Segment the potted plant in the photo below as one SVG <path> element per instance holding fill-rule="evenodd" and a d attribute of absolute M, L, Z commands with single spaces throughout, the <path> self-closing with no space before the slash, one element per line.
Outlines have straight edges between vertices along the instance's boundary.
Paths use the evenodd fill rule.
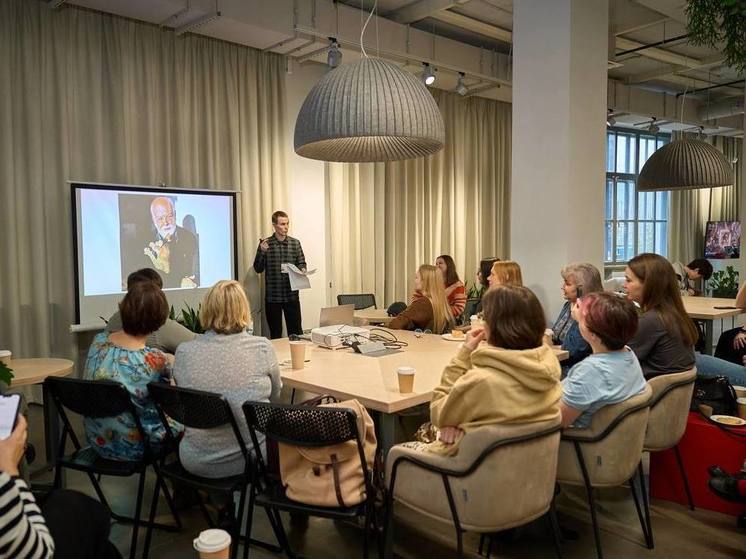
<path fill-rule="evenodd" d="M 702 45 L 723 51 L 726 65 L 735 68 L 738 73 L 746 74 L 746 17 L 746 0 L 688 0 L 686 9 L 688 38 L 693 45 Z"/>
<path fill-rule="evenodd" d="M 0 361 L 0 383 L 4 383 L 5 385 L 10 386 L 12 379 L 14 376 L 11 368 L 8 367 L 4 362 Z"/>
<path fill-rule="evenodd" d="M 711 278 L 708 285 L 712 291 L 712 296 L 720 298 L 735 298 L 737 294 L 739 285 L 739 275 L 733 266 L 727 266 L 725 270 L 720 270 L 714 273 Z"/>
<path fill-rule="evenodd" d="M 201 308 L 201 304 L 195 309 L 186 304 L 182 310 L 181 315 L 174 318 L 185 327 L 191 331 L 200 334 L 204 333 L 204 329 L 200 322 L 199 316 Z M 171 316 L 175 315 L 172 306 L 171 312 Z"/>
<path fill-rule="evenodd" d="M 470 286 L 468 280 L 465 284 L 466 291 L 466 295 L 468 299 L 481 299 L 485 289 L 484 286 L 478 285 L 476 282 Z"/>

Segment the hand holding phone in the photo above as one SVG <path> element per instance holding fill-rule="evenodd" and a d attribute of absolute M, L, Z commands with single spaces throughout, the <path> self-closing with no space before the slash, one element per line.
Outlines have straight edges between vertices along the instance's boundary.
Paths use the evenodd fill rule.
<path fill-rule="evenodd" d="M 10 437 L 16 425 L 20 403 L 20 394 L 12 394 L 10 395 L 4 395 L 0 396 L 0 440 L 6 439 Z"/>
<path fill-rule="evenodd" d="M 27 439 L 28 436 L 26 419 L 22 416 L 17 416 L 17 423 L 10 436 L 0 441 L 0 471 L 12 476 L 19 476 L 18 465 L 25 452 Z"/>

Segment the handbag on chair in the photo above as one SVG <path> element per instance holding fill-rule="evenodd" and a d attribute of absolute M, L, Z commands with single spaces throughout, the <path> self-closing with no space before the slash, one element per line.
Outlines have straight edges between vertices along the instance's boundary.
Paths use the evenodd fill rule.
<path fill-rule="evenodd" d="M 735 415 L 737 408 L 736 393 L 728 379 L 723 376 L 717 376 L 715 377 L 697 377 L 692 395 L 691 411 L 696 411 L 700 412 L 707 417 L 711 415 Z"/>
<path fill-rule="evenodd" d="M 320 447 L 303 447 L 278 443 L 281 478 L 288 498 L 306 504 L 329 507 L 350 507 L 362 503 L 366 498 L 366 486 L 356 441 L 349 440 L 343 443 Z M 376 449 L 376 438 L 373 420 L 363 405 L 354 399 L 336 403 L 324 404 L 319 407 L 335 407 L 352 409 L 357 416 L 357 428 L 362 441 L 364 454 L 368 469 L 372 472 Z"/>

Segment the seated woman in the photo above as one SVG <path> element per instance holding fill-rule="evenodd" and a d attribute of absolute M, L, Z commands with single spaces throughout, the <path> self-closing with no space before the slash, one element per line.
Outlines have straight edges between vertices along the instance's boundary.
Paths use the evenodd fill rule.
<path fill-rule="evenodd" d="M 682 372 L 692 368 L 695 362 L 694 345 L 698 338 L 698 331 L 684 309 L 677 279 L 672 266 L 666 259 L 656 254 L 643 253 L 630 260 L 625 270 L 625 287 L 629 299 L 639 305 L 642 311 L 637 332 L 628 345 L 635 353 L 641 365 L 645 378 L 650 378 L 663 374 Z"/>
<path fill-rule="evenodd" d="M 167 358 L 160 350 L 148 347 L 146 341 L 149 335 L 157 330 L 165 323 L 169 309 L 164 293 L 155 283 L 141 282 L 130 288 L 119 306 L 123 329 L 115 332 L 102 332 L 95 336 L 88 353 L 84 369 L 84 378 L 91 380 L 111 380 L 123 384 L 130 394 L 151 447 L 155 452 L 165 436 L 165 431 L 154 405 L 149 398 L 147 386 L 150 381 L 168 380 Z M 143 454 L 144 444 L 140 437 L 133 419 L 129 414 L 123 414 L 115 418 L 85 418 L 85 429 L 87 441 L 102 457 L 114 460 L 139 460 Z"/>
<path fill-rule="evenodd" d="M 563 369 L 568 369 L 591 354 L 591 348 L 579 331 L 578 324 L 572 315 L 572 309 L 578 299 L 591 293 L 603 291 L 601 277 L 597 268 L 589 263 L 573 263 L 560 270 L 563 281 L 561 288 L 565 302 L 556 320 L 552 326 L 552 343 L 569 352 L 569 358 L 562 363 Z"/>
<path fill-rule="evenodd" d="M 563 393 L 560 405 L 563 427 L 585 428 L 589 426 L 593 414 L 604 406 L 621 402 L 643 391 L 646 384 L 637 356 L 625 344 L 633 337 L 638 327 L 638 315 L 633 303 L 610 293 L 598 292 L 583 296 L 582 300 L 578 300 L 574 309 L 580 333 L 593 350 L 592 354 L 572 367 L 562 383 Z"/>
<path fill-rule="evenodd" d="M 442 333 L 453 325 L 453 320 L 445 293 L 442 275 L 438 269 L 434 266 L 423 264 L 419 268 L 415 275 L 414 290 L 422 293 L 422 297 L 413 300 L 408 307 L 390 322 L 389 328 L 403 330 L 428 329 L 436 333 Z"/>
<path fill-rule="evenodd" d="M 746 356 L 746 332 L 745 327 L 739 327 L 723 332 L 719 338 L 715 352 L 715 356 L 722 359 L 738 365 L 746 365 L 744 361 L 744 356 Z M 741 309 L 746 309 L 746 282 L 744 282 L 739 289 L 736 298 L 735 306 Z"/>
<path fill-rule="evenodd" d="M 278 400 L 282 386 L 278 364 L 273 346 L 267 338 L 250 335 L 246 331 L 250 318 L 250 307 L 242 286 L 236 281 L 223 280 L 216 283 L 205 296 L 200 313 L 200 320 L 205 330 L 205 335 L 179 345 L 175 356 L 174 375 L 177 386 L 220 393 L 228 400 L 247 445 L 252 445 L 249 432 L 241 406 L 247 400 L 265 402 Z M 244 472 L 245 461 L 230 425 L 208 431 L 187 428 L 179 448 L 180 460 L 185 469 L 195 475 L 212 478 L 238 475 Z"/>
<path fill-rule="evenodd" d="M 440 429 L 440 439 L 425 446 L 423 450 L 450 455 L 456 454 L 459 442 L 463 434 L 483 425 L 528 423 L 548 420 L 559 416 L 559 401 L 561 394 L 560 365 L 551 347 L 543 343 L 545 321 L 544 312 L 536 296 L 528 288 L 503 285 L 490 288 L 484 297 L 484 326 L 472 329 L 457 354 L 443 372 L 440 385 L 434 390 L 430 406 L 431 423 Z"/>
<path fill-rule="evenodd" d="M 480 265 L 476 275 L 476 284 L 482 295 L 489 287 L 489 283 L 488 279 L 491 273 L 492 267 L 494 263 L 500 261 L 500 259 L 495 257 L 488 258 L 485 258 L 480 261 Z M 478 314 L 482 312 L 482 300 L 480 299 L 474 310 L 473 314 Z"/>
<path fill-rule="evenodd" d="M 436 258 L 435 265 L 441 273 L 444 281 L 445 291 L 451 314 L 456 321 L 460 318 L 466 304 L 466 293 L 464 284 L 460 280 L 453 259 L 448 255 L 441 255 Z M 415 289 L 410 302 L 422 297 L 422 293 Z"/>
<path fill-rule="evenodd" d="M 489 290 L 499 285 L 523 286 L 522 275 L 520 266 L 516 262 L 507 260 L 505 261 L 497 261 L 493 263 L 488 279 Z"/>

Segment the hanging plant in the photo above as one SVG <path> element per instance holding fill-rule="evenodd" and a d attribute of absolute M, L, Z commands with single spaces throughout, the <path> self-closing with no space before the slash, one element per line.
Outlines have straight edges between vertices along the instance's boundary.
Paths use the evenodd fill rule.
<path fill-rule="evenodd" d="M 734 68 L 741 74 L 746 75 L 746 0 L 687 0 L 686 14 L 688 18 L 687 30 L 689 34 L 689 42 L 695 45 L 707 46 L 719 50 L 724 42 L 725 63 L 729 66 Z"/>

